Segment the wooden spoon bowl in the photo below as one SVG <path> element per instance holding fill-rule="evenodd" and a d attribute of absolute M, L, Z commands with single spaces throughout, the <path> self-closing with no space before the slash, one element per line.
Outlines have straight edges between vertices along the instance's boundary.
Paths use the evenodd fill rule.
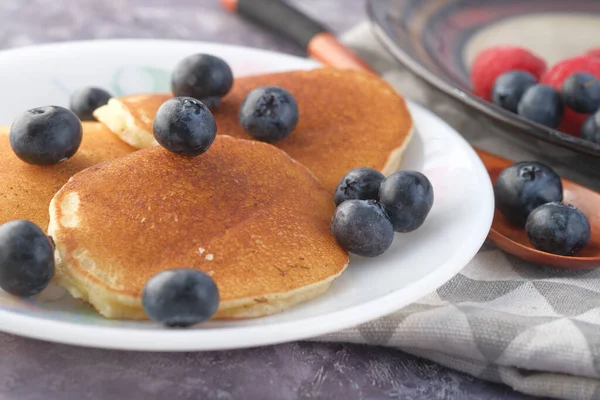
<path fill-rule="evenodd" d="M 523 228 L 519 228 L 509 223 L 507 219 L 496 209 L 488 239 L 505 251 L 527 261 L 562 268 L 575 269 L 600 267 L 600 193 L 591 190 L 566 179 L 562 179 L 563 189 L 563 202 L 574 205 L 584 213 L 590 222 L 591 230 L 591 241 L 577 256 L 564 256 L 548 253 L 535 249 L 529 241 Z M 475 149 L 486 167 L 492 181 L 494 183 L 503 169 L 515 162 Z"/>

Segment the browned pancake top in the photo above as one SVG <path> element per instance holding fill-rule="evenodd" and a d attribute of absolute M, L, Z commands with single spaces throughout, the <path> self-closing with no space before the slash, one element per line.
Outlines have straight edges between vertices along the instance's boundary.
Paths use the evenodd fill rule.
<path fill-rule="evenodd" d="M 261 86 L 281 86 L 293 94 L 298 103 L 300 115 L 298 126 L 289 137 L 274 144 L 310 169 L 327 189 L 333 191 L 339 181 L 349 170 L 359 167 L 368 167 L 383 170 L 392 151 L 402 146 L 408 140 L 412 127 L 412 119 L 403 98 L 397 94 L 391 86 L 382 79 L 373 75 L 354 71 L 323 68 L 310 71 L 298 71 L 246 77 L 236 79 L 232 90 L 213 111 L 218 127 L 218 133 L 240 138 L 249 138 L 240 125 L 238 113 L 241 103 L 250 91 Z M 135 95 L 121 99 L 138 121 L 140 128 L 152 133 L 152 119 L 158 108 L 170 95 Z"/>
<path fill-rule="evenodd" d="M 79 227 L 59 228 L 56 239 L 61 245 L 71 268 L 118 293 L 139 296 L 146 281 L 161 270 L 186 267 L 196 268 L 211 274 L 217 283 L 224 301 L 250 297 L 285 292 L 327 279 L 341 272 L 348 260 L 347 253 L 338 246 L 330 230 L 330 222 L 334 209 L 332 197 L 314 178 L 307 169 L 282 152 L 267 144 L 219 136 L 205 154 L 194 158 L 177 156 L 160 147 L 138 151 L 128 156 L 92 167 L 74 176 L 56 196 L 54 208 L 58 222 L 65 215 L 61 205 L 64 199 L 76 192 L 79 198 L 78 215 Z M 93 272 L 83 263 L 73 258 L 83 255 L 94 262 Z"/>
<path fill-rule="evenodd" d="M 69 160 L 54 166 L 36 166 L 25 163 L 18 158 L 11 149 L 8 135 L 10 127 L 0 127 L 0 223 L 18 219 L 27 219 L 37 224 L 45 230 L 49 222 L 48 208 L 51 200 L 54 195 L 68 180 L 74 174 L 88 167 L 106 160 L 126 155 L 134 151 L 134 148 L 126 144 L 103 125 L 96 122 L 83 122 L 83 140 L 78 152 Z"/>

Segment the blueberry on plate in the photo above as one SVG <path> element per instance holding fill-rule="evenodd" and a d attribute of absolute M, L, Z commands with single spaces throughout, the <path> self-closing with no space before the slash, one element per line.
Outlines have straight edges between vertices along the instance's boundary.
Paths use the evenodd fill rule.
<path fill-rule="evenodd" d="M 549 167 L 539 162 L 518 162 L 504 169 L 497 178 L 494 188 L 496 207 L 513 225 L 520 227 L 524 226 L 529 215 L 535 208 L 545 203 L 562 201 L 563 194 L 561 181 L 559 175 Z"/>
<path fill-rule="evenodd" d="M 585 215 L 574 206 L 556 202 L 552 202 L 540 206 L 531 212 L 529 216 L 525 227 L 527 236 L 532 245 L 537 249 L 542 251 L 559 255 L 574 256 L 589 243 L 591 234 L 589 221 Z"/>
<path fill-rule="evenodd" d="M 195 54 L 187 57 L 180 61 L 175 67 L 171 76 L 171 87 L 173 95 L 179 97 L 190 97 L 201 100 L 213 97 L 220 98 L 224 96 L 231 90 L 233 83 L 233 74 L 229 65 L 222 58 L 207 54 Z"/>
<path fill-rule="evenodd" d="M 347 200 L 370 200 L 378 200 L 379 187 L 385 176 L 380 172 L 371 168 L 357 168 L 350 171 L 341 179 L 336 188 L 334 199 L 336 206 Z"/>
<path fill-rule="evenodd" d="M 206 152 L 216 137 L 217 129 L 215 119 L 207 106 L 198 100 L 188 97 L 175 97 L 164 102 L 158 109 L 153 122 L 153 128 L 154 136 L 158 143 L 171 152 L 186 156 L 196 156 Z"/>
<path fill-rule="evenodd" d="M 503 108 L 512 112 L 517 113 L 518 105 L 525 91 L 529 88 L 537 83 L 535 76 L 527 71 L 516 70 L 504 73 L 497 78 L 493 87 L 492 95 L 492 99 L 495 104 Z"/>
<path fill-rule="evenodd" d="M 30 164 L 41 165 L 54 165 L 71 158 L 78 150 L 82 140 L 82 128 L 81 121 L 71 110 L 58 106 L 48 106 L 31 109 L 21 114 L 11 125 L 9 136 L 11 147 L 18 158 Z"/>
<path fill-rule="evenodd" d="M 299 112 L 297 104 L 291 93 L 280 87 L 269 86 L 255 89 L 246 97 L 241 106 L 239 114 L 241 124 L 244 129 L 249 135 L 258 140 L 266 142 L 274 142 L 285 138 L 294 130 L 298 122 L 299 116 Z"/>
<path fill-rule="evenodd" d="M 143 289 L 142 304 L 147 315 L 154 321 L 170 327 L 187 327 L 204 321 L 212 317 L 218 309 L 220 297 L 218 289 L 212 278 L 203 272 L 193 269 L 174 269 L 161 272 L 150 278 Z"/>
<path fill-rule="evenodd" d="M 215 107 L 221 103 L 221 98 L 219 97 L 209 97 L 199 100 L 206 105 L 209 109 L 211 109 Z"/>
<path fill-rule="evenodd" d="M 593 75 L 581 72 L 570 75 L 564 82 L 562 88 L 562 94 L 565 105 L 577 112 L 587 114 L 596 112 L 600 107 L 600 81 Z"/>
<path fill-rule="evenodd" d="M 351 253 L 365 257 L 375 257 L 381 255 L 391 246 L 394 237 L 394 233 L 392 225 L 378 203 L 372 200 L 348 200 L 339 205 L 336 210 L 332 219 L 332 231 L 337 241 L 342 248 Z"/>
<path fill-rule="evenodd" d="M 30 221 L 16 220 L 0 225 L 0 288 L 13 295 L 21 297 L 30 297 L 39 293 L 47 287 L 54 273 L 55 266 L 53 245 L 48 236 L 36 225 Z"/>
<path fill-rule="evenodd" d="M 534 122 L 547 126 L 551 128 L 556 128 L 559 124 L 564 113 L 564 105 L 560 94 L 555 89 L 550 86 L 539 84 L 527 89 L 523 95 L 517 109 L 519 115 Z"/>
<path fill-rule="evenodd" d="M 76 90 L 70 95 L 70 103 L 69 108 L 83 121 L 94 121 L 95 119 L 93 113 L 96 109 L 107 104 L 111 97 L 112 97 L 110 93 L 100 88 L 92 87 L 87 87 Z"/>
<path fill-rule="evenodd" d="M 380 203 L 393 225 L 394 231 L 399 232 L 410 232 L 415 230 L 423 224 L 432 207 L 434 199 L 434 194 L 432 186 L 428 178 L 420 172 L 414 171 L 398 171 L 385 179 L 380 185 L 379 198 Z"/>
<path fill-rule="evenodd" d="M 592 115 L 588 117 L 582 126 L 581 138 L 600 145 L 600 112 L 596 112 L 598 113 Z"/>

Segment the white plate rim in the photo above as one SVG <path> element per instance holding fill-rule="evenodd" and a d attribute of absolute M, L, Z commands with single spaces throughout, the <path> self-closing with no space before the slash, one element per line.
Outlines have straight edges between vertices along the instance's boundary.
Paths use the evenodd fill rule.
<path fill-rule="evenodd" d="M 270 324 L 268 330 L 261 326 L 243 327 L 224 331 L 217 328 L 204 331 L 198 330 L 142 330 L 130 328 L 103 327 L 46 319 L 0 310 L 0 331 L 36 339 L 59 343 L 98 348 L 143 351 L 205 351 L 247 348 L 313 338 L 368 322 L 389 314 L 437 289 L 457 274 L 477 253 L 485 241 L 492 222 L 494 209 L 493 188 L 483 164 L 473 149 L 463 137 L 435 114 L 421 106 L 408 101 L 411 112 L 433 118 L 446 125 L 463 150 L 470 154 L 485 185 L 481 189 L 483 197 L 480 202 L 490 204 L 475 239 L 470 241 L 470 245 L 460 254 L 456 254 L 446 262 L 446 266 L 416 281 L 400 290 L 362 304 L 324 315 Z M 0 60 L 11 55 L 20 55 L 41 50 L 50 51 L 54 48 L 87 45 L 91 46 L 118 44 L 122 45 L 153 42 L 158 45 L 173 44 L 226 47 L 233 51 L 262 53 L 285 58 L 298 63 L 298 68 L 309 68 L 319 65 L 315 62 L 294 56 L 271 51 L 241 46 L 192 41 L 141 39 L 125 39 L 120 40 L 78 41 L 43 45 L 0 51 Z"/>

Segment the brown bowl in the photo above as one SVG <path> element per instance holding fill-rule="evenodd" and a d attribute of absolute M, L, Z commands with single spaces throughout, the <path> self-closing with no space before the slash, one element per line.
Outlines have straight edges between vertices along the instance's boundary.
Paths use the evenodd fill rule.
<path fill-rule="evenodd" d="M 563 202 L 574 205 L 586 215 L 591 225 L 591 241 L 577 256 L 564 256 L 552 254 L 535 249 L 528 240 L 524 229 L 516 227 L 508 222 L 506 218 L 496 209 L 488 239 L 503 250 L 520 258 L 532 262 L 562 268 L 575 269 L 600 267 L 600 193 L 591 190 L 566 179 L 562 179 L 563 189 Z M 475 149 L 485 165 L 494 184 L 502 170 L 514 162 L 477 149 Z"/>

